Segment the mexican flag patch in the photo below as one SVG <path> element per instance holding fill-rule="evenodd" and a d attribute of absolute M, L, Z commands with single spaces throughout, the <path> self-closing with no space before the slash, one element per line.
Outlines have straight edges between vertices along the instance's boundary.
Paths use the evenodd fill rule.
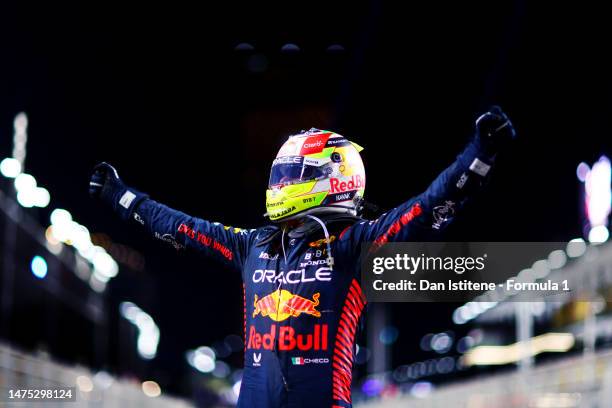
<path fill-rule="evenodd" d="M 293 365 L 303 365 L 305 364 L 304 359 L 305 358 L 299 357 L 293 357 L 291 358 Z"/>

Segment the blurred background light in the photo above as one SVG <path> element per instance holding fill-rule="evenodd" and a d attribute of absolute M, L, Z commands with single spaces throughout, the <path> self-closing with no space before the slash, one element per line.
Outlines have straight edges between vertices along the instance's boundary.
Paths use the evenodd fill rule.
<path fill-rule="evenodd" d="M 464 354 L 465 353 L 469 350 L 475 345 L 475 341 L 474 338 L 468 335 L 469 336 L 462 337 L 457 343 L 456 349 L 458 353 Z"/>
<path fill-rule="evenodd" d="M 255 50 L 254 46 L 249 43 L 244 42 L 236 45 L 234 48 L 235 51 L 242 51 L 240 52 L 247 51 L 253 51 Z"/>
<path fill-rule="evenodd" d="M 380 394 L 384 388 L 384 382 L 377 378 L 369 378 L 364 381 L 361 387 L 362 392 L 367 396 L 372 397 Z"/>
<path fill-rule="evenodd" d="M 186 353 L 186 357 L 188 364 L 197 370 L 202 373 L 210 373 L 216 370 L 216 356 L 214 350 L 209 347 L 203 346 L 193 350 L 191 350 Z"/>
<path fill-rule="evenodd" d="M 158 344 L 160 339 L 160 330 L 150 315 L 145 312 L 138 306 L 131 302 L 122 302 L 119 306 L 120 315 L 134 325 L 135 325 L 138 330 L 137 343 L 137 349 L 138 353 L 143 359 L 150 360 L 156 357 Z"/>
<path fill-rule="evenodd" d="M 428 333 L 422 337 L 420 342 L 420 346 L 423 351 L 431 351 L 431 339 L 432 339 L 434 335 L 432 333 Z"/>
<path fill-rule="evenodd" d="M 421 399 L 426 398 L 431 394 L 434 388 L 432 383 L 428 382 L 417 382 L 411 387 L 410 392 L 410 393 L 413 397 Z"/>
<path fill-rule="evenodd" d="M 212 375 L 218 378 L 224 378 L 228 377 L 231 372 L 231 369 L 229 365 L 223 361 L 219 360 L 216 360 L 214 370 L 212 371 Z"/>
<path fill-rule="evenodd" d="M 562 250 L 555 250 L 550 253 L 547 260 L 548 262 L 548 268 L 551 269 L 559 269 L 566 265 L 567 259 L 566 253 Z"/>
<path fill-rule="evenodd" d="M 144 381 L 141 386 L 143 392 L 147 397 L 156 398 L 154 397 L 159 397 L 161 394 L 161 389 L 159 385 L 154 381 Z"/>
<path fill-rule="evenodd" d="M 571 258 L 576 258 L 582 256 L 586 252 L 587 246 L 583 238 L 576 238 L 569 241 L 566 251 L 568 256 Z"/>
<path fill-rule="evenodd" d="M 589 232 L 588 237 L 589 242 L 596 244 L 599 244 L 605 242 L 609 239 L 609 231 L 607 227 L 602 225 L 593 227 Z"/>
<path fill-rule="evenodd" d="M 35 206 L 35 197 L 33 193 L 33 190 L 22 190 L 17 192 L 17 202 L 23 207 L 27 208 L 31 208 Z"/>
<path fill-rule="evenodd" d="M 237 400 L 240 394 L 241 385 L 242 381 L 240 379 L 233 384 L 232 389 Z"/>
<path fill-rule="evenodd" d="M 291 43 L 286 43 L 288 44 L 284 44 L 281 48 L 281 52 L 288 53 L 296 53 L 300 51 L 300 47 L 295 44 Z"/>
<path fill-rule="evenodd" d="M 585 182 L 588 174 L 589 174 L 590 170 L 590 169 L 589 165 L 584 162 L 582 162 L 577 166 L 576 173 L 577 177 L 579 181 L 584 182 Z"/>
<path fill-rule="evenodd" d="M 330 53 L 339 53 L 345 51 L 345 49 L 342 45 L 338 44 L 332 44 L 327 47 L 326 51 Z"/>
<path fill-rule="evenodd" d="M 0 163 L 0 173 L 5 177 L 10 178 L 14 178 L 18 176 L 21 172 L 21 163 L 17 160 L 13 158 L 4 158 Z"/>
<path fill-rule="evenodd" d="M 27 115 L 23 112 L 19 112 L 15 117 L 13 123 L 14 130 L 13 141 L 13 148 L 12 157 L 16 159 L 20 164 L 22 169 L 25 161 L 26 155 L 26 148 L 28 136 L 27 134 L 28 120 Z"/>
<path fill-rule="evenodd" d="M 47 261 L 42 257 L 37 255 L 32 258 L 30 265 L 32 273 L 36 278 L 42 279 L 46 277 L 48 270 Z"/>
<path fill-rule="evenodd" d="M 33 192 L 33 198 L 34 206 L 42 208 L 44 208 L 48 206 L 50 202 L 50 194 L 48 190 L 42 187 L 37 187 Z"/>
<path fill-rule="evenodd" d="M 519 342 L 513 344 L 502 346 L 477 346 L 468 351 L 465 356 L 467 365 L 501 365 L 514 363 L 519 361 L 527 356 L 532 357 L 545 352 L 566 352 L 574 346 L 575 342 L 574 336 L 570 333 L 547 333 L 532 338 L 523 343 Z"/>
<path fill-rule="evenodd" d="M 605 156 L 601 156 L 599 160 L 594 164 L 586 176 L 584 186 L 585 190 L 586 212 L 590 225 L 591 229 L 588 234 L 590 242 L 595 242 L 599 243 L 607 240 L 609 235 L 607 231 L 608 219 L 611 211 L 612 201 L 612 170 L 610 160 Z"/>
<path fill-rule="evenodd" d="M 453 344 L 453 334 L 450 332 L 439 333 L 434 335 L 431 339 L 431 349 L 439 354 L 443 354 L 449 351 Z"/>
<path fill-rule="evenodd" d="M 399 335 L 399 333 L 398 329 L 392 326 L 388 326 L 384 328 L 383 328 L 380 333 L 379 335 L 379 339 L 382 343 L 386 345 L 390 345 L 394 343 L 397 339 Z"/>
<path fill-rule="evenodd" d="M 15 178 L 14 183 L 15 188 L 18 192 L 21 191 L 29 191 L 34 189 L 38 185 L 35 179 L 32 175 L 25 173 L 21 173 Z"/>
<path fill-rule="evenodd" d="M 76 384 L 78 388 L 81 392 L 88 393 L 92 391 L 93 391 L 94 387 L 93 383 L 89 377 L 85 375 L 81 375 L 76 378 Z"/>
<path fill-rule="evenodd" d="M 69 211 L 59 208 L 54 210 L 53 210 L 50 215 L 50 220 L 52 225 L 60 225 L 68 223 L 72 221 L 72 216 Z"/>
<path fill-rule="evenodd" d="M 113 378 L 108 372 L 104 371 L 99 371 L 94 375 L 93 379 L 93 383 L 99 388 L 104 390 L 110 388 L 114 382 Z"/>

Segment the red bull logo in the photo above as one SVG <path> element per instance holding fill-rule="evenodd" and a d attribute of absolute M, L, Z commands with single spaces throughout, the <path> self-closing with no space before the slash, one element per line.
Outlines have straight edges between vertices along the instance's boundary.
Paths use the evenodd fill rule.
<path fill-rule="evenodd" d="M 280 327 L 278 330 L 278 351 L 290 351 L 296 349 L 303 351 L 314 350 L 322 350 L 324 351 L 328 349 L 328 324 L 315 324 L 312 333 L 302 334 L 296 334 L 295 329 L 289 326 Z M 268 333 L 260 333 L 256 331 L 255 326 L 251 325 L 249 330 L 249 334 L 247 346 L 248 349 L 256 349 L 273 350 L 275 346 L 275 342 L 277 334 L 277 326 L 273 324 L 270 328 Z"/>
<path fill-rule="evenodd" d="M 314 293 L 311 300 L 300 296 L 283 289 L 279 289 L 274 292 L 261 298 L 255 295 L 253 317 L 259 314 L 264 317 L 269 317 L 276 322 L 283 321 L 290 317 L 297 317 L 304 313 L 316 317 L 320 317 L 321 313 L 315 309 L 319 304 L 320 293 Z"/>
<path fill-rule="evenodd" d="M 346 192 L 352 190 L 357 190 L 365 187 L 365 179 L 360 175 L 352 175 L 348 181 L 344 181 L 344 179 L 330 178 L 330 181 L 331 193 L 341 193 Z"/>
<path fill-rule="evenodd" d="M 331 244 L 336 238 L 336 236 L 334 235 L 332 235 L 328 238 L 330 239 L 323 238 L 316 241 L 310 242 L 309 245 L 310 247 L 315 248 L 322 247 L 320 246 L 325 245 L 329 243 Z"/>

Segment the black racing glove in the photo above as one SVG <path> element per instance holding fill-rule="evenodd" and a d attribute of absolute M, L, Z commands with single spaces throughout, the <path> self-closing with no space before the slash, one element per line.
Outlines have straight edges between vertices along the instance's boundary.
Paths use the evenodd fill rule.
<path fill-rule="evenodd" d="M 511 121 L 499 106 L 492 106 L 487 112 L 483 114 L 477 119 L 475 124 L 476 132 L 476 137 L 480 142 L 488 155 L 492 156 L 502 149 L 516 137 L 516 133 Z"/>
<path fill-rule="evenodd" d="M 118 214 L 122 220 L 129 220 L 137 204 L 149 196 L 126 186 L 119 177 L 115 168 L 106 162 L 102 162 L 95 166 L 89 184 L 89 193 L 92 198 L 98 198 L 105 203 L 111 206 Z"/>

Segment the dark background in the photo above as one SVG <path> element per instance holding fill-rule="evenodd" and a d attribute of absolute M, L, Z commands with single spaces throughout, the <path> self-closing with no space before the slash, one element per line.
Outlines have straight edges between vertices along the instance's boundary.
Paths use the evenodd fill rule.
<path fill-rule="evenodd" d="M 609 46 L 611 31 L 604 7 L 574 2 L 564 5 L 522 1 L 401 4 L 397 2 L 362 2 L 254 3 L 149 4 L 5 3 L 0 7 L 0 157 L 11 156 L 13 115 L 24 110 L 30 119 L 26 170 L 52 193 L 50 208 L 68 208 L 78 222 L 146 255 L 146 272 L 123 272 L 109 284 L 110 305 L 129 299 L 153 316 L 162 331 L 159 353 L 148 369 L 167 389 L 180 391 L 186 350 L 242 332 L 242 292 L 239 274 L 192 255 L 175 256 L 174 251 L 120 223 L 108 210 L 87 197 L 87 184 L 92 167 L 101 160 L 114 164 L 125 181 L 162 202 L 194 215 L 240 227 L 255 227 L 264 223 L 264 194 L 271 160 L 288 134 L 312 127 L 335 130 L 362 145 L 368 178 L 366 198 L 387 209 L 418 193 L 451 161 L 472 134 L 474 118 L 491 104 L 500 104 L 514 121 L 520 139 L 500 160 L 490 187 L 451 229 L 449 240 L 512 241 L 559 241 L 581 236 L 580 186 L 575 177 L 576 164 L 612 153 L 610 113 L 612 109 Z M 391 320 L 399 329 L 399 338 L 393 350 L 393 366 L 422 359 L 418 344 L 422 334 L 450 329 L 453 305 L 428 305 L 424 314 L 413 303 L 390 307 Z M 300 46 L 298 52 L 281 52 L 287 42 Z M 234 48 L 245 41 L 255 49 L 243 52 Z M 34 214 L 47 226 L 47 209 Z M 327 51 L 331 44 L 342 45 L 342 51 Z M 240 367 L 241 355 L 229 362 Z M 65 338 L 79 337 L 77 328 Z"/>

